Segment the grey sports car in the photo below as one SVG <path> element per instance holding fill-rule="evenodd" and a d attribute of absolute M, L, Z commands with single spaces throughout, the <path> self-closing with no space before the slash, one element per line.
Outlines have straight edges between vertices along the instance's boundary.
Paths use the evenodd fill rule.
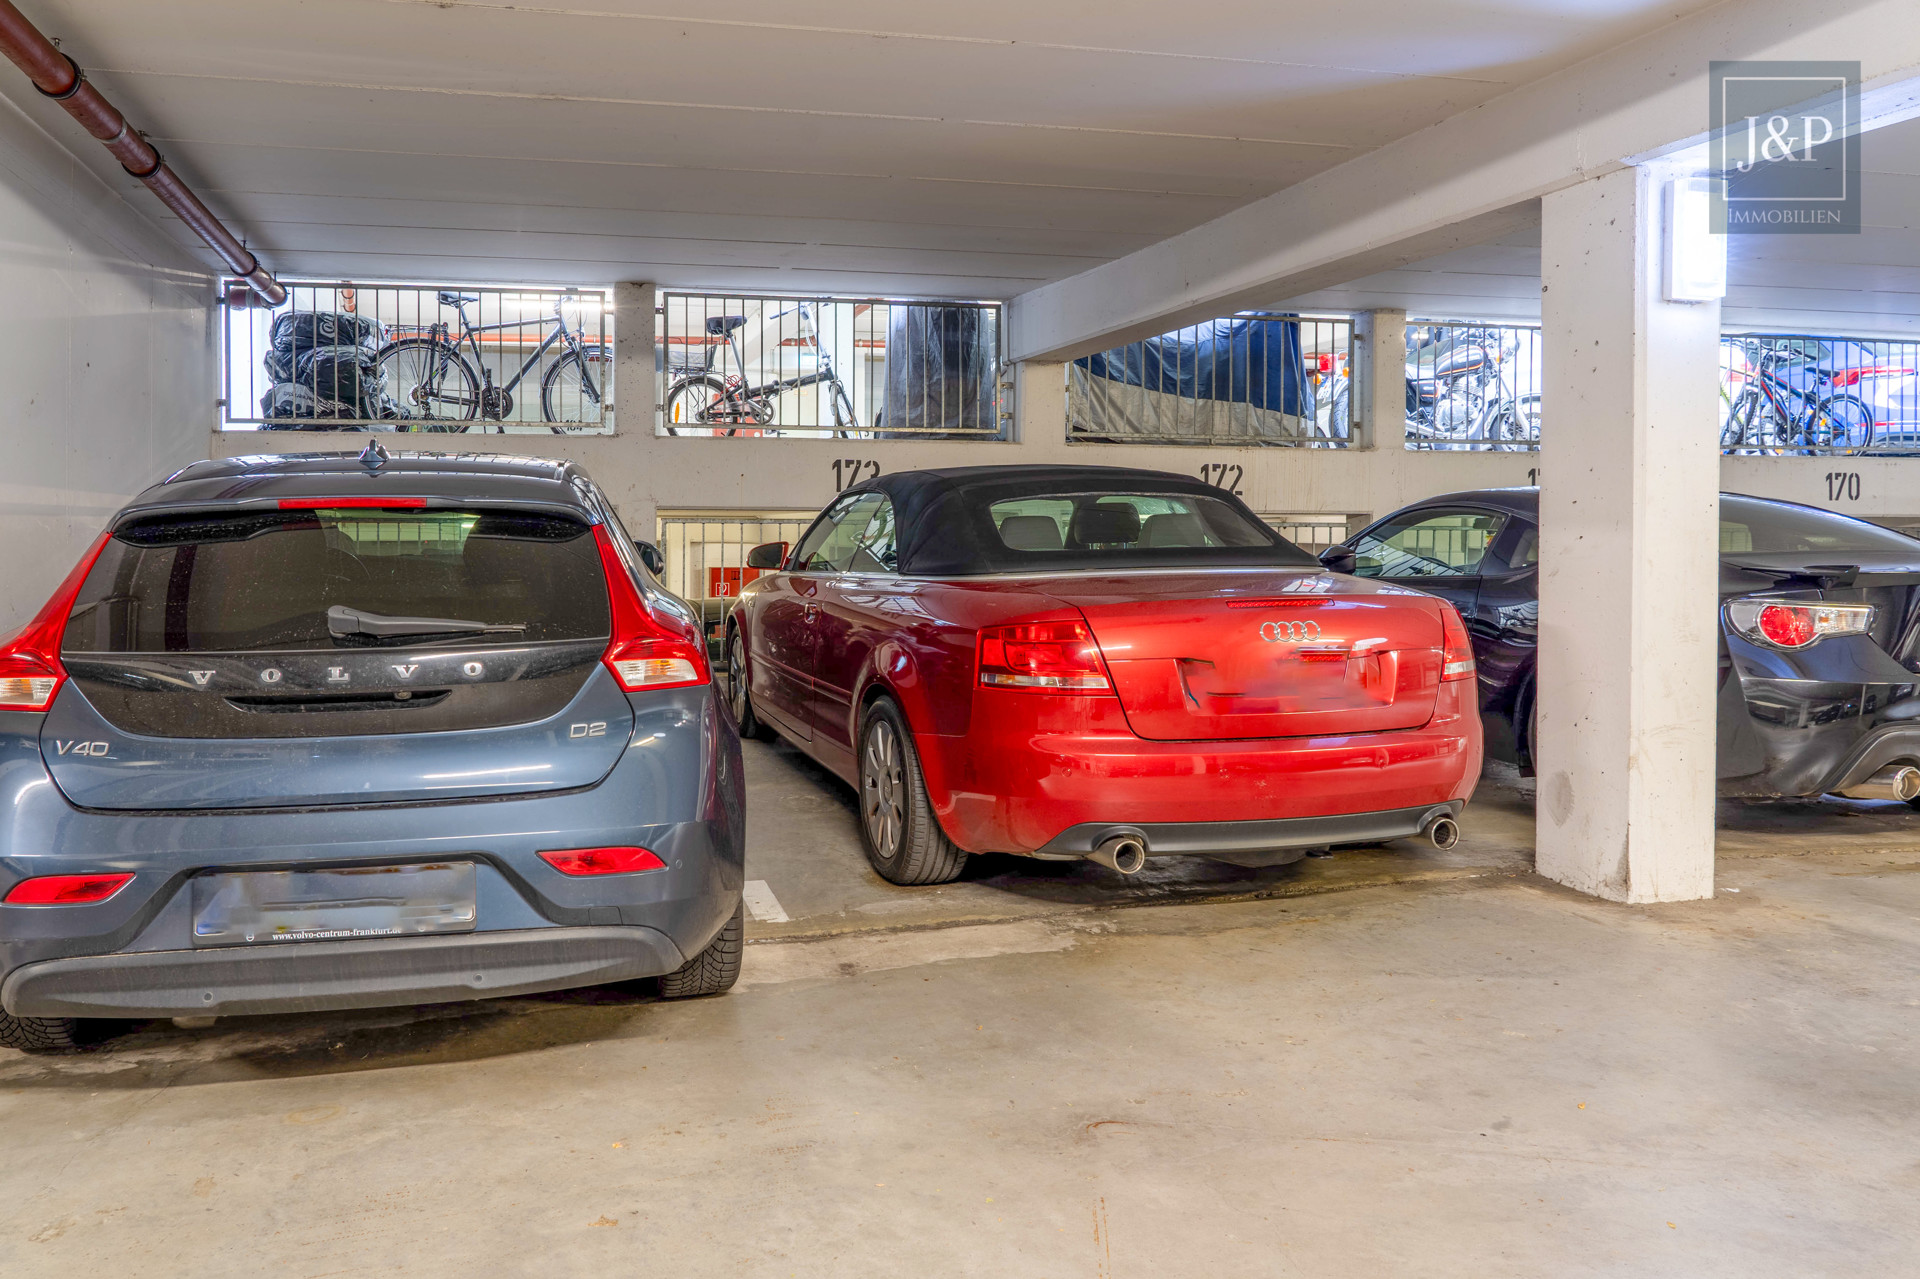
<path fill-rule="evenodd" d="M 666 996 L 718 993 L 732 985 L 741 958 L 744 798 L 738 734 L 715 689 L 694 614 L 659 585 L 597 487 L 570 462 L 383 452 L 362 453 L 243 458 L 194 464 L 150 488 L 122 510 L 36 618 L 0 652 L 0 1045 L 55 1051 L 83 1041 L 89 1020 L 258 1013 L 452 1001 L 652 977 Z"/>

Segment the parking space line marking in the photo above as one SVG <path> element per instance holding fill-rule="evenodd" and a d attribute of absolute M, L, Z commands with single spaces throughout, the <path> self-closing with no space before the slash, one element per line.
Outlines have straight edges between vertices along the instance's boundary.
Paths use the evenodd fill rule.
<path fill-rule="evenodd" d="M 749 914 L 757 921 L 768 923 L 780 923 L 789 922 L 789 918 L 765 880 L 746 881 L 743 891 L 743 898 Z"/>

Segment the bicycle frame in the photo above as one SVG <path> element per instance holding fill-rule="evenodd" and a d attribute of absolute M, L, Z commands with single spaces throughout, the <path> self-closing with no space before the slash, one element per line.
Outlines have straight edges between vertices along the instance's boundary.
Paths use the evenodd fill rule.
<path fill-rule="evenodd" d="M 471 349 L 475 368 L 482 379 L 482 390 L 495 389 L 510 393 L 539 363 L 541 358 L 559 340 L 572 352 L 579 352 L 583 346 L 580 336 L 566 327 L 561 303 L 556 303 L 552 321 L 555 327 L 508 381 L 495 388 L 476 337 L 480 333 L 524 328 L 526 321 L 518 321 L 476 326 L 468 322 L 465 302 L 456 304 L 461 326 L 461 337 L 450 344 L 457 350 L 463 342 Z M 582 361 L 582 380 L 589 393 L 598 402 L 598 391 L 592 387 L 583 356 Z"/>

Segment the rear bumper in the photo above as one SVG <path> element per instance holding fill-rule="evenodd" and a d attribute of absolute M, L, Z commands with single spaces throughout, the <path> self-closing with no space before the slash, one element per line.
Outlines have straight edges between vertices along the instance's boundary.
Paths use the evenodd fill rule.
<path fill-rule="evenodd" d="M 1233 821 L 1131 825 L 1104 822 L 1083 822 L 1060 833 L 1037 853 L 1049 857 L 1084 857 L 1105 840 L 1120 834 L 1143 838 L 1149 855 L 1217 855 L 1306 849 L 1346 843 L 1372 843 L 1420 834 L 1438 816 L 1457 816 L 1465 801 L 1455 800 L 1444 803 L 1362 813 L 1261 821 Z"/>
<path fill-rule="evenodd" d="M 156 1017 L 282 1013 L 436 1003 L 495 997 L 657 976 L 680 967 L 685 957 L 663 933 L 646 927 L 552 927 L 394 940 L 290 943 L 285 945 L 115 954 L 50 960 L 19 967 L 0 986 L 0 1007 L 20 1017 Z"/>
<path fill-rule="evenodd" d="M 1075 720 L 1062 724 L 1061 704 L 1069 699 L 1008 692 L 976 696 L 970 730 L 962 735 L 915 734 L 931 799 L 948 837 L 970 852 L 1043 853 L 1065 832 L 1084 826 L 1189 827 L 1282 823 L 1311 818 L 1356 818 L 1467 801 L 1477 781 L 1482 763 L 1482 730 L 1469 681 L 1444 684 L 1434 717 L 1422 728 L 1342 736 L 1202 741 L 1151 741 L 1132 734 L 1115 698 L 1082 698 L 1072 703 Z M 1348 840 L 1316 837 L 1294 847 Z"/>

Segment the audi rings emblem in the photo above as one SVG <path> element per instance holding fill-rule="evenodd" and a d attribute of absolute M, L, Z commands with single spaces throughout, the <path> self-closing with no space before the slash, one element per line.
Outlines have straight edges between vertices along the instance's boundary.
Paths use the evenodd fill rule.
<path fill-rule="evenodd" d="M 1320 639 L 1322 630 L 1315 621 L 1268 621 L 1261 624 L 1259 634 L 1264 641 L 1271 643 L 1300 643 Z"/>

